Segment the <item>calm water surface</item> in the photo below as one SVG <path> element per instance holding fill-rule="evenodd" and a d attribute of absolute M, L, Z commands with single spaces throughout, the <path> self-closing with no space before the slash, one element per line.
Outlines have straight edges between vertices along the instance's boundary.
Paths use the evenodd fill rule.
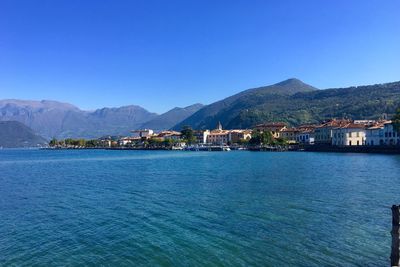
<path fill-rule="evenodd" d="M 400 202 L 400 157 L 388 155 L 317 153 L 195 152 L 137 151 L 104 151 L 98 150 L 72 151 L 0 150 L 0 266 L 96 266 L 100 265 L 125 266 L 349 266 L 389 266 L 390 249 L 391 205 Z"/>

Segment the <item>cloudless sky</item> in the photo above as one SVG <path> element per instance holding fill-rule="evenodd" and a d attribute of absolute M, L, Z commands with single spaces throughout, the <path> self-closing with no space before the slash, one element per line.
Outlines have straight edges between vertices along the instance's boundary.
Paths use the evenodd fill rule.
<path fill-rule="evenodd" d="M 274 0 L 225 0 L 4 0 L 0 0 L 0 99 L 9 98 L 38 100 L 49 99 L 72 103 L 83 109 L 89 109 L 136 104 L 154 112 L 160 113 L 176 106 L 186 106 L 197 102 L 208 104 L 248 88 L 272 84 L 288 78 L 296 77 L 318 88 L 327 88 L 380 83 L 400 80 L 400 0 Z"/>

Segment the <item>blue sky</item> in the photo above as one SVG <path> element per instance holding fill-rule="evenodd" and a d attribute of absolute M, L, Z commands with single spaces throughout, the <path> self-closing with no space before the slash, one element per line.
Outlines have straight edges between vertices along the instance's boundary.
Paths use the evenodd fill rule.
<path fill-rule="evenodd" d="M 49 99 L 72 103 L 83 109 L 137 104 L 155 112 L 163 112 L 175 106 L 184 106 L 199 102 L 207 104 L 248 88 L 272 84 L 293 76 L 319 88 L 327 88 L 388 82 L 400 80 L 400 1 L 396 0 L 310 0 L 242 1 L 188 0 L 182 1 L 124 0 L 0 0 L 0 98 Z"/>

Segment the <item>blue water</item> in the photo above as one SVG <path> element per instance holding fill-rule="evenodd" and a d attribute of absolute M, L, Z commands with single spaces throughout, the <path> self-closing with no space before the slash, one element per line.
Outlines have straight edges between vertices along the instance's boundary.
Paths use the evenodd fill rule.
<path fill-rule="evenodd" d="M 212 266 L 388 266 L 390 253 L 391 204 L 400 203 L 400 157 L 387 155 L 318 153 L 218 152 L 132 151 L 73 150 L 65 151 L 15 150 L 0 150 L 0 266 L 9 266 Z"/>

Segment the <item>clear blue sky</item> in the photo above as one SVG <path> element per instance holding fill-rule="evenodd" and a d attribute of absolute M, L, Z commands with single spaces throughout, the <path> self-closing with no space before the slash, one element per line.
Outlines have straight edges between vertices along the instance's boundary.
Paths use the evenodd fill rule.
<path fill-rule="evenodd" d="M 155 112 L 163 112 L 175 106 L 184 106 L 199 102 L 207 104 L 248 88 L 272 84 L 293 76 L 319 88 L 326 88 L 396 81 L 400 80 L 400 0 L 304 0 L 246 1 L 186 0 L 182 1 L 168 0 L 125 0 L 0 0 L 0 98 L 35 99 L 51 99 L 72 103 L 83 109 L 137 104 Z"/>

